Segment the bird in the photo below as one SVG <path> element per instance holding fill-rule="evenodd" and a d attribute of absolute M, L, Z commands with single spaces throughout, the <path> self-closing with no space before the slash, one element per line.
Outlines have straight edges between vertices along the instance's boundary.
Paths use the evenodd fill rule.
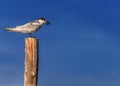
<path fill-rule="evenodd" d="M 40 18 L 31 22 L 26 23 L 22 25 L 17 26 L 10 28 L 4 28 L 5 31 L 12 32 L 25 33 L 29 34 L 29 36 L 32 36 L 32 33 L 37 32 L 42 26 L 43 25 L 45 24 L 48 25 L 51 23 L 49 21 L 42 17 L 43 18 Z"/>

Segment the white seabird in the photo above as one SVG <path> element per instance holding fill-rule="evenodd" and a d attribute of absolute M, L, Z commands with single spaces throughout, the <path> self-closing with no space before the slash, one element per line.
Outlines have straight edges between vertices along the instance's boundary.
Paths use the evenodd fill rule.
<path fill-rule="evenodd" d="M 32 22 L 27 23 L 23 25 L 18 26 L 11 28 L 5 28 L 4 30 L 8 31 L 9 32 L 13 32 L 26 33 L 30 35 L 31 36 L 33 35 L 31 34 L 37 31 L 41 28 L 42 25 L 46 24 L 47 25 L 51 23 L 44 18 L 39 18 L 39 19 Z"/>

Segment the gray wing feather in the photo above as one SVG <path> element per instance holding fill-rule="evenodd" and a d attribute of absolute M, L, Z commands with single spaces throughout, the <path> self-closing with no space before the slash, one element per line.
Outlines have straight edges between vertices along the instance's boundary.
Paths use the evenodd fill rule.
<path fill-rule="evenodd" d="M 29 28 L 37 26 L 39 26 L 39 22 L 37 21 L 32 21 L 34 22 L 30 22 L 23 25 L 17 26 L 15 27 L 20 28 L 22 27 L 23 28 Z"/>

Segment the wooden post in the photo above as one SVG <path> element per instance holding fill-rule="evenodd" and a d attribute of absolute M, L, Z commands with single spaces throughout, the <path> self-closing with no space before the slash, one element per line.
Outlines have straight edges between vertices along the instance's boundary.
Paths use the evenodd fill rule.
<path fill-rule="evenodd" d="M 36 38 L 26 38 L 25 41 L 25 63 L 24 78 L 24 86 L 37 86 L 38 72 L 38 39 Z"/>

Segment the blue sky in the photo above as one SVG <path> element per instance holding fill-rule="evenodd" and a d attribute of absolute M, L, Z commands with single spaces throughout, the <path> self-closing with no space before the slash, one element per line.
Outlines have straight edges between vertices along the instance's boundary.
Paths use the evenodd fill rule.
<path fill-rule="evenodd" d="M 9 0 L 0 1 L 0 27 L 11 27 L 29 22 L 41 17 L 44 17 L 53 23 L 49 26 L 44 26 L 37 32 L 33 35 L 39 38 L 40 46 L 40 52 L 39 77 L 38 86 L 120 86 L 120 57 L 120 29 L 119 31 L 120 26 L 119 21 L 120 23 L 120 1 L 116 0 L 58 0 L 60 1 L 52 0 L 41 0 L 43 1 L 38 0 L 34 1 L 35 0 L 13 0 L 7 1 Z M 0 86 L 23 86 L 24 61 L 24 39 L 29 36 L 27 34 L 13 33 L 7 32 L 0 30 L 0 40 L 1 38 L 0 45 Z"/>

